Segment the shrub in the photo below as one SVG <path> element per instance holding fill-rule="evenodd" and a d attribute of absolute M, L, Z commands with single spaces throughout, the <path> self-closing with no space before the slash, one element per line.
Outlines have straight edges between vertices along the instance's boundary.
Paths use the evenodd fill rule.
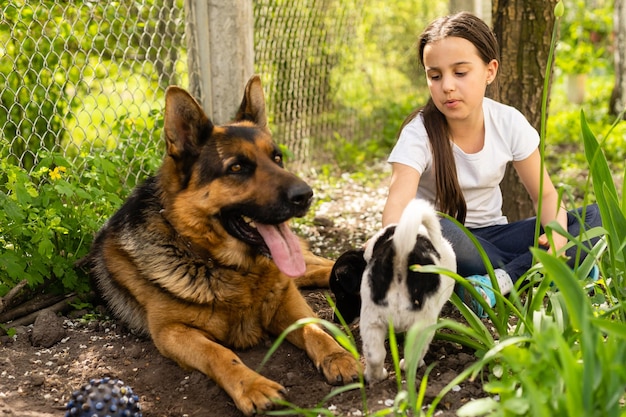
<path fill-rule="evenodd" d="M 122 175 L 129 164 L 116 153 L 105 152 L 99 155 L 80 155 L 73 164 L 57 153 L 44 153 L 30 174 L 26 169 L 3 160 L 0 164 L 0 183 L 4 184 L 0 189 L 0 297 L 21 280 L 27 280 L 32 289 L 45 283 L 51 285 L 51 290 L 64 291 L 84 291 L 88 289 L 86 277 L 74 268 L 74 264 L 87 253 L 94 234 L 107 218 L 120 204 L 127 191 Z"/>

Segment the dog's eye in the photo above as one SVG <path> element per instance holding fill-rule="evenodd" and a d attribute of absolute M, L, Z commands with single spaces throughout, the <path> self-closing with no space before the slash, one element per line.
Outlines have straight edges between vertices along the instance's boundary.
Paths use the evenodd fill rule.
<path fill-rule="evenodd" d="M 239 164 L 234 164 L 229 167 L 229 171 L 232 173 L 237 173 L 241 171 L 242 170 L 242 166 Z"/>
<path fill-rule="evenodd" d="M 274 162 L 280 167 L 283 167 L 283 158 L 282 154 L 275 154 L 273 160 L 274 158 Z"/>

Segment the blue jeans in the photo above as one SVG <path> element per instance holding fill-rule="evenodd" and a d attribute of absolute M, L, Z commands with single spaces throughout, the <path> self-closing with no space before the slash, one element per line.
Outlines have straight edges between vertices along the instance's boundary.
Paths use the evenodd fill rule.
<path fill-rule="evenodd" d="M 533 257 L 529 249 L 534 243 L 536 217 L 501 225 L 497 225 L 480 228 L 468 229 L 481 244 L 494 268 L 500 268 L 506 271 L 515 283 L 533 264 Z M 475 245 L 465 233 L 455 224 L 447 219 L 441 219 L 442 233 L 452 243 L 457 259 L 457 266 L 458 274 L 464 277 L 478 274 L 482 275 L 487 273 L 486 268 Z M 597 204 L 586 206 L 584 222 L 586 231 L 602 224 Z M 583 209 L 578 208 L 578 216 L 568 211 L 568 232 L 574 236 L 578 236 L 581 230 L 579 219 L 582 215 Z M 566 251 L 570 266 L 574 267 L 577 248 L 573 247 Z M 590 248 L 597 242 L 598 237 L 586 242 Z M 587 256 L 585 251 L 580 252 L 579 263 Z M 540 234 L 544 233 L 542 227 Z"/>

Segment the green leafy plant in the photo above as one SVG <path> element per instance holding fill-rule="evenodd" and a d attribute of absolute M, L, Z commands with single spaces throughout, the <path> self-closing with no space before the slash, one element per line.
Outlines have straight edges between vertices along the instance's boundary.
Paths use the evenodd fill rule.
<path fill-rule="evenodd" d="M 592 184 L 602 218 L 604 228 L 607 232 L 607 242 L 609 255 L 604 267 L 605 276 L 613 277 L 607 285 L 608 296 L 606 300 L 618 300 L 616 313 L 622 321 L 626 321 L 626 307 L 622 304 L 626 296 L 626 280 L 625 276 L 626 270 L 626 194 L 624 186 L 626 185 L 626 168 L 623 174 L 622 181 L 622 194 L 620 198 L 605 156 L 595 135 L 588 126 L 583 112 L 581 112 L 581 126 L 585 148 L 585 154 L 590 166 Z M 616 125 L 624 116 L 620 114 L 609 131 L 609 134 Z"/>
<path fill-rule="evenodd" d="M 532 312 L 533 333 L 512 337 L 488 351 L 480 361 L 480 365 L 490 369 L 484 389 L 498 399 L 491 397 L 470 402 L 459 410 L 458 416 L 510 416 L 523 415 L 544 416 L 567 415 L 604 416 L 622 416 L 622 403 L 626 385 L 626 374 L 623 370 L 623 364 L 626 359 L 626 324 L 621 321 L 612 321 L 606 311 L 597 310 L 581 283 L 579 278 L 562 259 L 537 249 L 535 255 L 541 260 L 546 279 L 552 279 L 562 291 L 549 293 L 546 306 Z"/>
<path fill-rule="evenodd" d="M 83 257 L 87 252 L 94 234 L 121 203 L 129 188 L 124 182 L 123 174 L 128 169 L 126 159 L 118 152 L 104 152 L 99 155 L 83 154 L 72 163 L 57 153 L 42 153 L 39 161 L 30 172 L 5 160 L 0 163 L 0 175 L 3 185 L 0 189 L 0 266 L 0 296 L 4 294 L 18 282 L 26 279 L 32 288 L 46 283 L 56 290 L 83 291 L 88 289 L 86 277 L 74 268 L 75 262 Z"/>
<path fill-rule="evenodd" d="M 163 129 L 163 120 L 160 112 L 154 111 L 137 123 L 128 117 L 121 117 L 112 127 L 119 139 L 119 146 L 109 151 L 102 149 L 98 152 L 81 151 L 71 159 L 59 152 L 39 151 L 37 165 L 29 169 L 5 159 L 0 162 L 0 241 L 0 297 L 20 281 L 27 280 L 31 289 L 46 284 L 51 291 L 85 291 L 89 289 L 87 276 L 75 267 L 76 262 L 86 255 L 96 232 L 121 204 L 127 193 L 147 174 L 156 172 L 162 157 L 162 149 L 154 143 L 153 129 Z M 0 148 L 8 147 L 7 138 L 0 138 Z"/>

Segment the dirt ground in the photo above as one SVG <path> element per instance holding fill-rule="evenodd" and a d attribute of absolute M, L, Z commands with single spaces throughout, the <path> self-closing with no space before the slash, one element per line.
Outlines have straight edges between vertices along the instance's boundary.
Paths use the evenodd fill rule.
<path fill-rule="evenodd" d="M 101 314 L 82 311 L 60 319 L 63 334 L 59 341 L 46 348 L 32 345 L 33 326 L 19 327 L 16 337 L 0 336 L 0 416 L 39 417 L 63 416 L 66 404 L 72 393 L 93 378 L 110 377 L 120 379 L 138 394 L 144 417 L 218 416 L 223 417 L 242 416 L 226 393 L 200 372 L 182 370 L 172 361 L 161 356 L 150 340 L 135 336 L 100 309 Z M 379 178 L 357 181 L 346 175 L 332 184 L 313 184 L 320 201 L 314 208 L 315 219 L 310 224 L 297 227 L 298 233 L 309 240 L 315 252 L 333 258 L 348 248 L 359 246 L 374 232 L 380 220 L 385 190 L 384 174 Z M 360 390 L 344 392 L 323 403 L 324 398 L 335 388 L 327 384 L 304 353 L 287 343 L 283 343 L 260 373 L 281 383 L 287 390 L 287 400 L 301 408 L 324 407 L 339 416 L 364 416 L 364 404 Z M 436 363 L 429 378 L 425 404 L 430 403 L 443 387 L 475 360 L 472 351 L 446 341 L 434 340 L 425 359 L 427 364 Z M 449 392 L 440 403 L 436 416 L 454 416 L 457 409 L 471 399 L 483 396 L 481 381 L 466 381 Z M 395 373 L 391 372 L 389 379 L 366 388 L 367 408 L 370 412 L 390 407 L 397 393 Z M 322 319 L 332 320 L 332 311 L 326 300 L 327 289 L 303 290 L 307 300 Z M 268 338 L 265 343 L 251 349 L 237 352 L 243 362 L 253 369 L 258 367 L 273 341 Z M 441 316 L 453 317 L 459 313 L 448 303 Z M 351 329 L 360 345 L 358 322 Z M 387 369 L 393 370 L 389 354 Z M 420 379 L 423 375 L 424 367 L 417 372 Z"/>
<path fill-rule="evenodd" d="M 202 373 L 185 371 L 170 360 L 161 356 L 149 339 L 138 338 L 112 321 L 93 321 L 89 323 L 65 319 L 66 337 L 50 348 L 32 347 L 28 328 L 12 342 L 3 341 L 0 351 L 0 416 L 41 417 L 63 416 L 65 407 L 72 392 L 93 378 L 111 377 L 120 379 L 130 386 L 139 397 L 144 417 L 220 416 L 225 417 L 241 416 L 229 397 Z M 364 407 L 360 391 L 356 390 L 340 394 L 327 403 L 318 404 L 335 388 L 327 384 L 303 352 L 285 342 L 276 352 L 260 373 L 281 383 L 287 390 L 287 400 L 300 407 L 311 408 L 320 405 L 342 416 L 362 416 Z M 449 342 L 434 341 L 425 359 L 427 364 L 437 362 L 430 376 L 426 398 L 428 403 L 475 358 L 471 352 Z M 481 383 L 477 381 L 463 383 L 445 396 L 439 408 L 438 416 L 454 416 L 456 410 L 470 399 L 482 396 Z M 397 392 L 395 374 L 391 371 L 389 379 L 366 388 L 367 408 L 372 411 L 390 407 Z M 243 361 L 254 370 L 258 367 L 271 344 L 269 338 L 266 343 L 249 350 L 237 352 Z M 308 291 L 305 296 L 323 318 L 331 319 L 332 314 L 321 291 Z M 358 327 L 354 325 L 353 330 L 358 338 Z M 425 369 L 421 368 L 417 376 L 422 376 Z M 388 358 L 387 369 L 393 369 Z"/>

